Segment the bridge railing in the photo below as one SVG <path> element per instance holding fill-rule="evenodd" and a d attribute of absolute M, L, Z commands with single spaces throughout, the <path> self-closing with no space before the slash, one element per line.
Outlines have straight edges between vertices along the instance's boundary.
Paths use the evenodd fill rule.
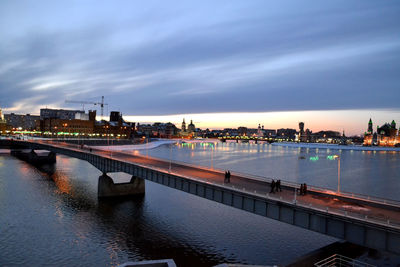
<path fill-rule="evenodd" d="M 381 204 L 386 205 L 391 205 L 395 207 L 400 207 L 400 201 L 362 194 L 357 193 L 343 192 L 344 191 L 338 192 L 325 188 L 312 185 L 307 185 L 309 191 L 313 191 L 324 194 L 335 195 L 343 197 Z M 191 163 L 154 157 L 141 155 L 134 155 L 137 157 L 149 158 L 157 160 L 161 160 L 167 162 L 171 162 L 171 164 L 175 164 L 182 165 L 195 168 L 199 168 L 204 170 L 217 172 L 222 173 L 226 171 L 218 168 L 210 168 L 205 166 L 197 165 Z M 231 171 L 233 175 L 252 180 L 263 182 L 271 183 L 274 178 L 252 174 L 244 173 L 236 171 Z M 281 183 L 284 186 L 290 187 L 295 189 L 299 189 L 301 184 L 285 180 L 282 180 Z M 68 144 L 66 143 L 61 145 L 73 148 L 78 148 L 79 150 L 79 145 L 73 144 Z M 129 155 L 133 155 L 124 151 L 110 151 L 110 153 L 114 153 L 114 155 L 119 153 Z M 104 149 L 92 148 L 93 152 L 100 151 L 109 151 Z M 56 145 L 60 144 L 59 142 L 55 142 Z"/>
<path fill-rule="evenodd" d="M 335 195 L 344 197 L 349 198 L 361 200 L 368 202 L 374 202 L 380 204 L 387 205 L 391 205 L 396 207 L 400 207 L 400 201 L 373 196 L 362 194 L 346 192 L 338 192 L 325 188 L 312 185 L 307 185 L 308 189 L 309 190 L 324 194 Z M 261 182 L 265 182 L 270 183 L 274 180 L 276 181 L 278 179 L 269 177 L 252 174 L 244 173 L 236 171 L 232 171 L 231 174 L 240 177 Z M 225 170 L 217 168 L 211 168 L 203 166 L 195 165 L 190 163 L 171 160 L 172 163 L 188 166 L 189 167 L 198 168 L 210 171 L 214 171 L 219 172 L 224 174 Z M 281 180 L 281 184 L 284 186 L 290 187 L 295 189 L 299 189 L 301 185 L 300 183 L 293 182 L 285 180 Z M 159 159 L 158 157 L 153 159 Z M 166 161 L 168 160 L 162 159 Z"/>
<path fill-rule="evenodd" d="M 314 264 L 314 266 L 319 267 L 334 267 L 338 266 L 345 267 L 375 267 L 375 265 L 371 265 L 364 262 L 359 261 L 339 254 L 335 254 L 331 256 Z"/>
<path fill-rule="evenodd" d="M 293 198 L 287 198 L 277 195 L 267 194 L 263 194 L 259 192 L 246 190 L 245 188 L 239 188 L 229 184 L 225 184 L 216 182 L 183 175 L 179 173 L 170 172 L 168 169 L 151 166 L 154 169 L 156 169 L 161 172 L 173 174 L 192 180 L 210 184 L 231 190 L 248 194 L 250 193 L 261 197 L 283 202 L 290 204 L 293 204 L 307 208 L 311 208 L 330 214 L 338 215 L 346 217 L 360 219 L 364 221 L 368 221 L 372 223 L 376 223 L 393 227 L 400 229 L 400 222 L 396 221 L 391 221 L 383 217 L 376 217 L 370 215 L 366 215 L 361 212 L 356 212 L 342 208 L 328 208 L 325 206 L 315 204 L 296 199 L 295 195 L 296 193 L 293 194 Z M 239 172 L 232 172 L 234 175 L 262 182 L 270 182 L 272 178 L 265 177 L 241 173 Z M 224 170 L 207 168 L 192 164 L 175 161 L 171 161 L 171 163 L 197 168 L 201 168 L 209 171 L 224 172 Z M 295 188 L 299 188 L 300 184 L 284 181 L 281 184 Z M 320 192 L 327 193 L 327 189 L 311 186 L 309 186 L 309 190 L 322 191 Z M 67 147 L 77 151 L 83 151 L 76 145 L 67 144 Z M 388 204 L 388 200 L 376 198 L 382 201 L 381 203 Z M 132 155 L 132 154 L 118 151 L 114 154 L 125 154 Z M 363 198 L 363 200 L 376 201 L 371 198 Z M 104 150 L 93 149 L 92 152 L 100 151 L 104 152 Z M 134 155 L 137 157 L 150 158 L 152 157 Z M 359 197 L 355 194 L 352 194 L 348 197 Z M 147 165 L 141 164 L 136 164 L 143 167 L 148 167 Z M 112 158 L 111 154 L 105 156 Z M 162 161 L 168 163 L 167 159 Z M 86 147 L 85 152 L 88 152 Z M 59 147 L 59 144 L 55 145 Z M 65 147 L 63 144 L 61 147 Z M 159 160 L 159 158 L 153 158 Z M 336 194 L 335 192 L 331 192 Z"/>
<path fill-rule="evenodd" d="M 312 203 L 304 202 L 300 201 L 293 196 L 293 198 L 287 198 L 283 197 L 278 194 L 265 194 L 255 191 L 247 190 L 243 187 L 239 187 L 229 184 L 224 184 L 213 181 L 207 181 L 194 177 L 183 175 L 180 173 L 169 172 L 162 168 L 155 167 L 158 171 L 175 175 L 191 180 L 209 184 L 228 190 L 237 191 L 235 192 L 246 194 L 251 194 L 262 198 L 266 198 L 271 200 L 278 201 L 293 205 L 299 206 L 305 208 L 310 208 L 317 211 L 328 214 L 340 216 L 342 217 L 356 219 L 384 226 L 387 226 L 398 229 L 400 230 L 400 221 L 392 221 L 385 218 L 373 216 L 366 216 L 365 214 L 354 212 L 341 208 L 327 208 L 326 206 L 318 205 Z"/>

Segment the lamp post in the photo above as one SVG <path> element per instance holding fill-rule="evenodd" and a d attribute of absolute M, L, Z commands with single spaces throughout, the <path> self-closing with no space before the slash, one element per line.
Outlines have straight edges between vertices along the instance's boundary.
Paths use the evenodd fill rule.
<path fill-rule="evenodd" d="M 340 193 L 340 156 L 338 155 L 331 155 L 327 156 L 327 159 L 332 160 L 333 160 L 337 159 L 338 161 L 338 179 L 337 192 Z"/>
<path fill-rule="evenodd" d="M 337 155 L 332 156 L 336 159 L 337 157 L 338 161 L 338 188 L 337 190 L 339 194 L 340 192 L 340 157 L 341 156 Z"/>
<path fill-rule="evenodd" d="M 172 144 L 170 144 L 170 153 L 169 168 L 169 173 L 171 173 L 171 168 L 172 162 L 171 164 L 172 158 Z"/>
<path fill-rule="evenodd" d="M 211 154 L 211 169 L 213 169 L 213 158 L 214 148 L 215 147 L 211 146 L 211 151 L 212 149 Z"/>
<path fill-rule="evenodd" d="M 63 125 L 63 129 L 64 133 L 63 131 L 64 140 L 65 142 L 65 129 L 68 125 L 69 124 L 65 123 Z"/>
<path fill-rule="evenodd" d="M 106 127 L 107 131 L 106 129 L 107 135 L 107 144 L 109 147 L 109 126 L 107 125 Z"/>

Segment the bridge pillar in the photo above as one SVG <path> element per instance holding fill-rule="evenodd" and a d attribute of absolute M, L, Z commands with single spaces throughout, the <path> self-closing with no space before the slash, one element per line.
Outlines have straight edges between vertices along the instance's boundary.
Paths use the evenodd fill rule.
<path fill-rule="evenodd" d="M 129 183 L 114 183 L 111 177 L 104 173 L 99 177 L 98 184 L 98 198 L 119 197 L 144 195 L 145 191 L 145 183 L 144 179 L 139 178 L 134 176 L 133 175 Z"/>
<path fill-rule="evenodd" d="M 56 163 L 56 153 L 48 151 L 47 152 L 43 152 L 39 154 L 34 151 L 34 149 L 30 149 L 32 150 L 29 152 L 22 150 L 11 150 L 11 155 L 15 156 L 20 159 L 28 162 L 34 165 L 51 164 Z"/>

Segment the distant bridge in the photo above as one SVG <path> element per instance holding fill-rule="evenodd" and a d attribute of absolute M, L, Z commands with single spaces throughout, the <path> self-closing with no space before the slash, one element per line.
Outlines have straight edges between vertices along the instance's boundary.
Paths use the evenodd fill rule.
<path fill-rule="evenodd" d="M 244 142 L 255 141 L 255 143 L 262 142 L 272 143 L 276 142 L 276 139 L 274 138 L 262 137 L 236 136 L 225 136 L 227 137 L 222 137 L 218 138 L 221 142 L 225 142 L 229 140 L 232 141 L 234 141 L 238 143 L 240 142 L 242 143 Z M 288 139 L 284 139 L 285 141 Z"/>
<path fill-rule="evenodd" d="M 46 150 L 87 161 L 104 173 L 99 178 L 99 197 L 126 194 L 144 193 L 144 180 L 148 180 L 201 197 L 266 217 L 358 244 L 367 247 L 400 254 L 400 202 L 351 194 L 337 193 L 324 189 L 309 186 L 309 193 L 303 197 L 295 194 L 298 184 L 282 182 L 282 192 L 270 193 L 270 180 L 266 181 L 258 177 L 244 174 L 232 173 L 231 183 L 224 183 L 224 173 L 218 170 L 125 153 L 83 148 L 76 145 L 56 142 L 34 141 L 0 140 L 0 147 L 7 147 L 12 149 L 27 148 L 34 150 Z M 123 172 L 133 175 L 130 183 L 114 184 L 112 180 L 106 173 Z"/>

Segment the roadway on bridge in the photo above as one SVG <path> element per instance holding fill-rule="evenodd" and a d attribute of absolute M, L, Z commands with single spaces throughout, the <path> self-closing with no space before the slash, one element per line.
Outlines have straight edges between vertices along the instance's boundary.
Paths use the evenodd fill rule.
<path fill-rule="evenodd" d="M 224 171 L 182 164 L 177 163 L 150 157 L 142 156 L 134 153 L 120 152 L 96 149 L 92 149 L 92 152 L 89 152 L 87 147 L 83 148 L 75 145 L 65 143 L 40 141 L 40 142 L 62 148 L 67 148 L 85 152 L 91 153 L 118 160 L 155 168 L 167 173 L 171 170 L 172 174 L 186 177 L 235 189 L 281 201 L 292 203 L 296 202 L 296 205 L 304 206 L 343 216 L 349 216 L 372 222 L 386 225 L 395 228 L 400 229 L 400 203 L 387 205 L 384 202 L 378 205 L 374 204 L 369 205 L 369 200 L 365 198 L 360 201 L 360 197 L 355 196 L 354 198 L 348 196 L 344 197 L 340 194 L 326 190 L 327 192 L 315 191 L 309 186 L 310 192 L 305 195 L 294 194 L 293 184 L 289 185 L 282 182 L 283 185 L 282 192 L 270 193 L 271 188 L 269 182 L 252 179 L 241 174 L 233 172 L 229 183 L 224 183 Z"/>

